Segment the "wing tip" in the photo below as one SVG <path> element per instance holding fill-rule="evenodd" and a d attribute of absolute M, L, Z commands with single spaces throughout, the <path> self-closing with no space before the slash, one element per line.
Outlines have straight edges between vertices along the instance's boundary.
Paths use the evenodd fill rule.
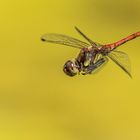
<path fill-rule="evenodd" d="M 79 28 L 76 26 L 74 26 L 74 27 L 77 32 L 81 32 Z"/>
<path fill-rule="evenodd" d="M 76 26 L 73 27 L 77 30 L 79 28 Z"/>
<path fill-rule="evenodd" d="M 41 41 L 44 41 L 42 42 L 47 41 L 45 39 L 41 37 Z"/>
<path fill-rule="evenodd" d="M 129 72 L 129 76 L 132 80 L 134 78 L 132 76 Z"/>

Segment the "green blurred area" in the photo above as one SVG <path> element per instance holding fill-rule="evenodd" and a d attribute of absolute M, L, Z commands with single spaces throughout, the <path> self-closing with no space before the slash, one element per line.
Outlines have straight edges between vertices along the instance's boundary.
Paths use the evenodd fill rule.
<path fill-rule="evenodd" d="M 140 106 L 140 90 L 139 86 L 140 80 L 140 54 L 140 37 L 123 45 L 118 49 L 127 53 L 131 59 L 133 80 L 131 79 L 117 66 L 111 61 L 98 73 L 94 75 L 82 76 L 78 76 L 71 78 L 65 75 L 62 70 L 64 62 L 70 59 L 76 57 L 80 50 L 53 44 L 44 43 L 40 41 L 40 36 L 46 33 L 52 32 L 70 35 L 83 41 L 83 38 L 76 33 L 73 26 L 77 26 L 93 40 L 104 44 L 111 43 L 140 30 L 140 0 L 134 0 L 115 1 L 107 0 L 83 0 L 79 1 L 71 0 L 50 0 L 22 1 L 14 0 L 10 1 L 6 0 L 0 2 L 0 32 L 1 30 L 0 41 L 0 139 L 3 140 L 61 140 L 102 140 L 140 140 L 140 114 L 139 110 Z"/>

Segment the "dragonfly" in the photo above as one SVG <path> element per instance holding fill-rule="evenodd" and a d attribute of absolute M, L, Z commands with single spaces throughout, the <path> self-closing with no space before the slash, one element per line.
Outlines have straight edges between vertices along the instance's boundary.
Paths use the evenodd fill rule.
<path fill-rule="evenodd" d="M 73 59 L 69 60 L 64 64 L 63 69 L 64 73 L 69 76 L 74 76 L 78 74 L 87 75 L 87 74 L 91 74 L 100 69 L 106 64 L 109 60 L 110 59 L 118 65 L 128 76 L 132 77 L 131 72 L 131 67 L 130 60 L 128 56 L 125 52 L 119 51 L 117 49 L 118 47 L 127 42 L 139 36 L 140 36 L 140 31 L 132 34 L 114 43 L 104 45 L 93 41 L 88 37 L 77 27 L 75 27 L 76 31 L 83 37 L 85 38 L 88 43 L 82 41 L 73 37 L 61 34 L 52 33 L 44 34 L 41 38 L 42 41 L 47 42 L 73 47 L 79 49 L 80 49 L 80 51 L 77 57 Z"/>

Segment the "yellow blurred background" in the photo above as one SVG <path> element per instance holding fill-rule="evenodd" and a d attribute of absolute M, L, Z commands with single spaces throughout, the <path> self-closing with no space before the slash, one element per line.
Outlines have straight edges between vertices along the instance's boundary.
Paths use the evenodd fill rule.
<path fill-rule="evenodd" d="M 120 39 L 130 34 L 140 30 L 140 0 L 119 0 L 115 1 L 109 0 L 33 0 L 6 0 L 0 2 L 0 140 L 140 140 L 140 64 L 140 37 L 125 44 L 119 48 L 128 54 L 131 60 L 132 66 L 132 73 L 133 79 L 129 78 L 117 65 L 110 61 L 98 74 L 83 76 L 77 76 L 72 78 L 65 75 L 62 70 L 64 62 L 70 59 L 76 57 L 79 52 L 78 49 L 52 44 L 48 44 L 40 41 L 40 36 L 50 32 L 66 34 L 77 38 L 83 40 L 83 38 L 77 34 L 73 27 L 77 26 L 86 34 L 95 41 L 103 43 L 111 43 Z"/>

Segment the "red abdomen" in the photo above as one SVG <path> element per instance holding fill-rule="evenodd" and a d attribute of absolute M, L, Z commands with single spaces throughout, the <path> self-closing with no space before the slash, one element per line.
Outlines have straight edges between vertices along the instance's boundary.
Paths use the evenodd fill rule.
<path fill-rule="evenodd" d="M 107 44 L 103 47 L 110 48 L 110 50 L 113 50 L 119 46 L 135 38 L 140 36 L 140 32 L 135 32 L 137 33 L 132 34 L 127 37 L 116 42 L 111 44 Z"/>

